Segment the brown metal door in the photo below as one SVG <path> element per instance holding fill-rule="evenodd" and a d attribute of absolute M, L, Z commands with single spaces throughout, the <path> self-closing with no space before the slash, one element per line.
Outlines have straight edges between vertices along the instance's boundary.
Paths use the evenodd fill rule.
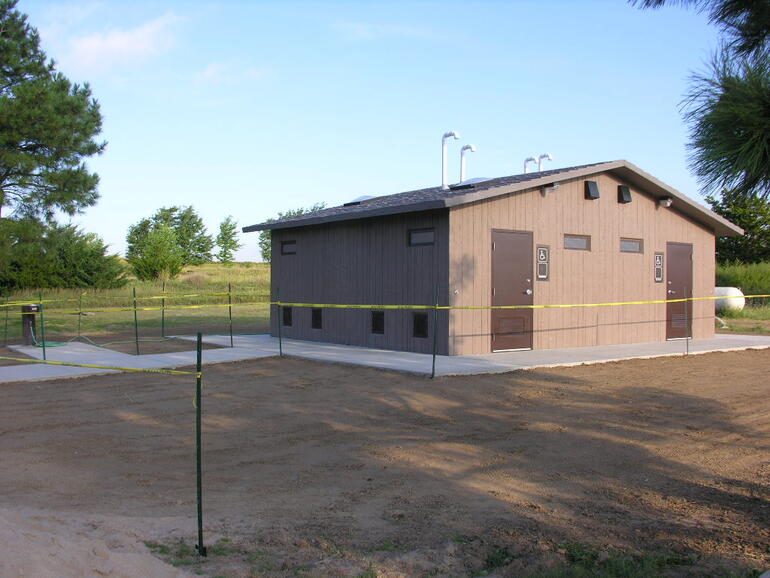
<path fill-rule="evenodd" d="M 532 291 L 533 265 L 533 241 L 531 232 L 501 231 L 492 231 L 492 306 L 533 305 Z M 530 349 L 532 345 L 532 333 L 533 313 L 532 309 L 491 309 L 492 351 L 499 351 L 517 349 Z"/>
<path fill-rule="evenodd" d="M 666 256 L 666 275 L 667 299 L 680 299 L 692 297 L 692 244 L 674 243 L 668 242 Z M 679 339 L 691 337 L 692 317 L 692 301 L 672 302 L 666 304 L 666 339 Z"/>

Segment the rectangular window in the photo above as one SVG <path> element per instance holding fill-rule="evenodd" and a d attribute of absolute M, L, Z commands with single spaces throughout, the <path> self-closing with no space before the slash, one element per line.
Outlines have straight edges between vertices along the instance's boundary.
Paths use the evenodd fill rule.
<path fill-rule="evenodd" d="M 296 254 L 296 241 L 292 240 L 285 241 L 281 241 L 281 255 L 291 255 Z"/>
<path fill-rule="evenodd" d="M 620 241 L 620 252 L 643 253 L 643 239 L 621 238 Z"/>
<path fill-rule="evenodd" d="M 374 334 L 380 334 L 380 335 L 385 333 L 385 326 L 384 319 L 385 311 L 371 311 L 371 333 Z"/>
<path fill-rule="evenodd" d="M 292 307 L 282 307 L 282 322 L 283 326 L 292 326 Z"/>
<path fill-rule="evenodd" d="M 311 311 L 311 325 L 312 329 L 322 329 L 322 316 L 323 310 L 320 308 L 313 308 Z"/>
<path fill-rule="evenodd" d="M 433 228 L 429 228 L 425 229 L 419 229 L 409 230 L 408 246 L 420 246 L 433 245 L 435 240 L 435 232 Z"/>
<path fill-rule="evenodd" d="M 566 249 L 591 251 L 591 237 L 586 235 L 582 235 L 564 234 L 564 248 Z"/>
<path fill-rule="evenodd" d="M 418 338 L 428 338 L 428 313 L 419 313 L 415 312 L 413 315 L 413 337 Z"/>

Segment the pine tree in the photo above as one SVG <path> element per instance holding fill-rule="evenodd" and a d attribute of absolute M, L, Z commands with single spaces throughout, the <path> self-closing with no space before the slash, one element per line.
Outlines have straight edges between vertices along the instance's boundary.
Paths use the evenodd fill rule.
<path fill-rule="evenodd" d="M 0 0 L 0 216 L 7 214 L 19 218 L 40 218 L 51 221 L 56 210 L 72 215 L 96 203 L 98 176 L 87 169 L 83 159 L 104 151 L 105 143 L 94 140 L 101 130 L 101 117 L 98 104 L 92 97 L 89 86 L 73 84 L 55 69 L 54 65 L 41 49 L 38 32 L 27 23 L 27 17 L 16 10 L 16 0 Z"/>

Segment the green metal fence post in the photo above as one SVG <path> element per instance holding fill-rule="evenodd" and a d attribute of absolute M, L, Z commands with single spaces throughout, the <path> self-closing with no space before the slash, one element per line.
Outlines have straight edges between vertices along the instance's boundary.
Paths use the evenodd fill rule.
<path fill-rule="evenodd" d="M 689 346 L 691 331 L 689 316 L 689 306 L 693 302 L 689 300 L 688 293 L 688 288 L 685 286 L 684 291 L 686 300 L 685 303 L 685 309 L 684 313 L 685 317 L 686 335 L 685 339 L 686 345 L 686 355 L 689 355 Z"/>
<path fill-rule="evenodd" d="M 165 280 L 162 283 L 162 294 L 163 296 L 161 302 L 161 336 L 165 339 Z"/>
<path fill-rule="evenodd" d="M 47 360 L 46 353 L 45 330 L 44 312 L 43 314 L 44 305 L 42 297 L 42 293 L 40 293 L 39 296 L 40 318 L 41 320 L 41 340 L 42 346 L 43 360 Z"/>
<path fill-rule="evenodd" d="M 135 338 L 135 342 L 136 354 L 139 355 L 140 353 L 139 348 L 138 327 L 137 304 L 136 292 L 136 288 L 134 285 L 133 290 L 133 310 L 134 316 Z"/>
<path fill-rule="evenodd" d="M 234 346 L 233 341 L 233 333 L 232 310 L 232 301 L 231 284 L 232 283 L 228 282 L 228 299 L 229 321 L 230 345 L 232 347 Z"/>
<path fill-rule="evenodd" d="M 5 317 L 4 340 L 4 345 L 7 345 L 8 341 L 8 333 L 9 311 L 9 297 L 10 296 L 6 295 L 5 302 Z"/>
<path fill-rule="evenodd" d="M 83 294 L 81 293 L 79 297 L 78 312 L 77 334 L 79 338 L 81 334 L 81 329 L 82 307 L 82 300 Z"/>
<path fill-rule="evenodd" d="M 279 356 L 283 358 L 282 347 L 282 336 L 281 331 L 282 321 L 281 317 L 282 311 L 280 303 L 280 293 L 278 287 L 276 290 L 277 312 L 277 319 L 276 317 L 277 325 L 277 330 L 279 345 Z"/>
<path fill-rule="evenodd" d="M 432 362 L 432 367 L 431 378 L 435 378 L 436 360 L 437 341 L 438 331 L 438 311 L 439 301 L 438 303 L 439 295 L 438 286 L 436 286 L 434 292 L 434 299 L 435 307 L 434 305 L 433 326 L 433 339 Z"/>
<path fill-rule="evenodd" d="M 196 462 L 197 484 L 197 507 L 198 541 L 196 548 L 200 556 L 207 557 L 207 550 L 203 543 L 203 525 L 202 502 L 202 443 L 201 426 L 202 404 L 201 392 L 202 384 L 202 333 L 197 333 L 196 384 L 196 392 L 195 396 L 196 404 Z"/>

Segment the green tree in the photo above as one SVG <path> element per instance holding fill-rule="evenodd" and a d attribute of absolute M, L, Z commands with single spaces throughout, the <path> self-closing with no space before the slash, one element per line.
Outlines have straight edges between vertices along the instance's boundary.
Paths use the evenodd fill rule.
<path fill-rule="evenodd" d="M 770 58 L 764 53 L 748 58 L 734 59 L 727 50 L 722 50 L 713 58 L 707 73 L 692 75 L 690 92 L 685 102 L 685 119 L 690 127 L 691 165 L 706 191 L 712 193 L 723 189 L 751 198 L 756 195 L 766 199 L 770 191 Z"/>
<path fill-rule="evenodd" d="M 56 211 L 72 215 L 96 203 L 98 176 L 87 169 L 84 158 L 103 152 L 106 143 L 96 141 L 95 137 L 100 133 L 102 120 L 98 104 L 92 97 L 89 86 L 73 84 L 55 69 L 54 65 L 41 49 L 38 32 L 27 23 L 27 16 L 15 10 L 17 0 L 0 0 L 0 216 L 5 212 L 17 218 L 34 217 L 51 221 Z"/>
<path fill-rule="evenodd" d="M 218 260 L 222 263 L 232 263 L 234 260 L 234 253 L 243 245 L 238 241 L 237 223 L 232 216 L 229 216 L 219 224 L 219 232 L 216 238 L 216 244 L 219 249 L 217 256 Z"/>
<path fill-rule="evenodd" d="M 152 219 L 155 224 L 167 224 L 176 234 L 177 240 L 182 252 L 185 265 L 197 265 L 212 261 L 212 252 L 214 248 L 214 240 L 207 232 L 202 219 L 191 206 L 183 207 L 172 206 L 159 209 Z"/>
<path fill-rule="evenodd" d="M 321 210 L 327 207 L 323 201 L 306 208 L 300 208 L 284 212 L 280 212 L 276 218 L 267 219 L 266 222 L 273 222 L 282 219 L 296 216 Z M 272 247 L 271 240 L 271 230 L 264 230 L 259 233 L 258 245 L 264 262 L 271 263 L 271 251 Z"/>
<path fill-rule="evenodd" d="M 183 265 L 197 265 L 211 261 L 215 241 L 207 233 L 202 220 L 191 206 L 183 207 L 172 206 L 158 209 L 152 217 L 143 219 L 130 227 L 127 236 L 127 250 L 126 257 L 129 261 L 134 257 L 144 252 L 143 247 L 150 232 L 161 226 L 166 226 L 173 232 L 176 244 L 182 254 Z"/>
<path fill-rule="evenodd" d="M 762 198 L 758 195 L 749 196 L 731 191 L 722 191 L 720 198 L 712 197 L 707 197 L 708 202 L 714 211 L 744 229 L 744 236 L 717 239 L 717 258 L 720 263 L 736 262 L 749 263 L 756 263 L 770 260 L 770 201 Z"/>
<path fill-rule="evenodd" d="M 767 50 L 770 33 L 770 3 L 766 0 L 630 0 L 631 4 L 646 8 L 659 8 L 665 5 L 678 4 L 683 6 L 692 7 L 702 12 L 706 12 L 711 23 L 717 25 L 727 36 L 729 43 L 729 49 L 737 55 L 746 56 Z"/>
<path fill-rule="evenodd" d="M 0 274 L 0 287 L 7 291 L 32 288 L 114 288 L 126 284 L 125 269 L 116 255 L 107 255 L 107 247 L 97 235 L 83 232 L 74 225 L 44 225 L 35 220 L 11 222 L 5 230 L 7 234 L 4 240 L 8 245 L 4 254 L 2 270 Z"/>
<path fill-rule="evenodd" d="M 183 252 L 178 243 L 176 234 L 167 224 L 160 224 L 152 227 L 142 239 L 141 244 L 133 249 L 127 259 L 137 278 L 141 280 L 167 280 L 175 278 L 181 271 L 184 265 L 184 257 Z"/>

